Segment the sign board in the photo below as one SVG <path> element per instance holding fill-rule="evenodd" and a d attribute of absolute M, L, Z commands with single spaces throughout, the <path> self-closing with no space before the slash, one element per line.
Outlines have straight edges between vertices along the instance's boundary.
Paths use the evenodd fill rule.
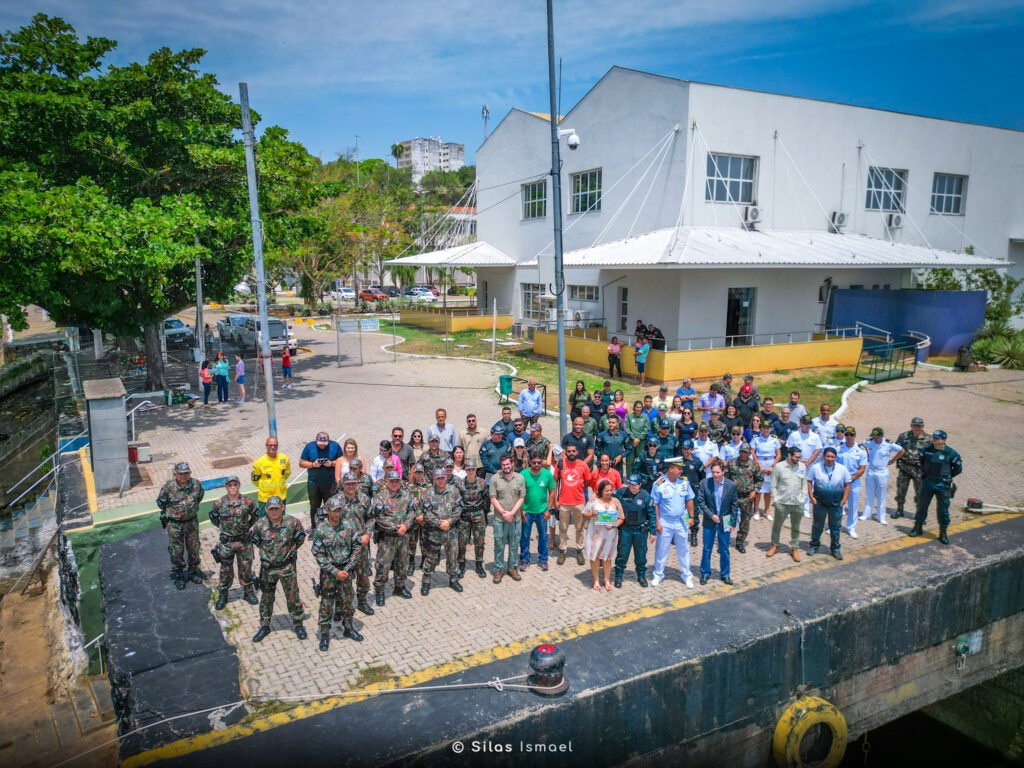
<path fill-rule="evenodd" d="M 363 319 L 359 321 L 360 330 L 367 332 L 375 332 L 379 331 L 379 319 L 375 318 L 370 319 Z"/>
<path fill-rule="evenodd" d="M 339 332 L 359 332 L 359 320 L 338 320 L 338 328 Z"/>

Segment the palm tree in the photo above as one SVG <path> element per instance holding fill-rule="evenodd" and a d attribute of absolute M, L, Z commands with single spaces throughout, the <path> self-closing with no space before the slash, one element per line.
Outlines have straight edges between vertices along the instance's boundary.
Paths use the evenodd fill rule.
<path fill-rule="evenodd" d="M 398 166 L 398 164 L 401 158 L 404 154 L 404 148 L 403 144 L 399 143 L 391 144 L 391 155 L 395 158 L 396 164 L 396 169 Z"/>

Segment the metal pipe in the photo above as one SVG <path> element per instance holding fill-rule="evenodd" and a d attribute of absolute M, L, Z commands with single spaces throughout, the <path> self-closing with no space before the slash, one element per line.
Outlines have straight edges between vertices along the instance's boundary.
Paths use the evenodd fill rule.
<path fill-rule="evenodd" d="M 549 71 L 550 120 L 552 153 L 552 206 L 554 237 L 553 243 L 554 253 L 556 312 L 557 356 L 559 395 L 559 416 L 560 438 L 567 433 L 566 388 L 565 330 L 564 311 L 564 283 L 561 200 L 560 161 L 558 126 L 558 109 L 555 76 L 553 9 L 553 0 L 547 0 L 548 61 Z"/>

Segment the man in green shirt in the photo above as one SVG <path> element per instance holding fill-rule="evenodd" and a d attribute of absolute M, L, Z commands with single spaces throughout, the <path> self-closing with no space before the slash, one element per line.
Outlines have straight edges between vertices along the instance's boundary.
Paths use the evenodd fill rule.
<path fill-rule="evenodd" d="M 520 473 L 525 482 L 525 500 L 522 508 L 525 520 L 520 539 L 520 552 L 519 571 L 526 570 L 530 563 L 530 543 L 533 526 L 537 528 L 537 543 L 538 565 L 543 572 L 548 570 L 548 557 L 547 534 L 551 510 L 555 508 L 555 483 L 552 473 L 544 467 L 542 459 L 535 455 L 530 458 L 529 467 Z"/>

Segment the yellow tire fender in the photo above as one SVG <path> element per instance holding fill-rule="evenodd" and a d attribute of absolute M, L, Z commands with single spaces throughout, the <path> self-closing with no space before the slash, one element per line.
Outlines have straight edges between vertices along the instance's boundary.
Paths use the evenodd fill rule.
<path fill-rule="evenodd" d="M 784 711 L 775 728 L 772 743 L 773 756 L 777 765 L 781 768 L 801 768 L 805 765 L 801 757 L 801 744 L 810 731 L 820 724 L 831 731 L 832 741 L 828 754 L 821 760 L 812 763 L 818 768 L 836 768 L 844 756 L 847 744 L 848 729 L 844 716 L 835 705 L 819 697 L 805 696 L 795 701 Z"/>

